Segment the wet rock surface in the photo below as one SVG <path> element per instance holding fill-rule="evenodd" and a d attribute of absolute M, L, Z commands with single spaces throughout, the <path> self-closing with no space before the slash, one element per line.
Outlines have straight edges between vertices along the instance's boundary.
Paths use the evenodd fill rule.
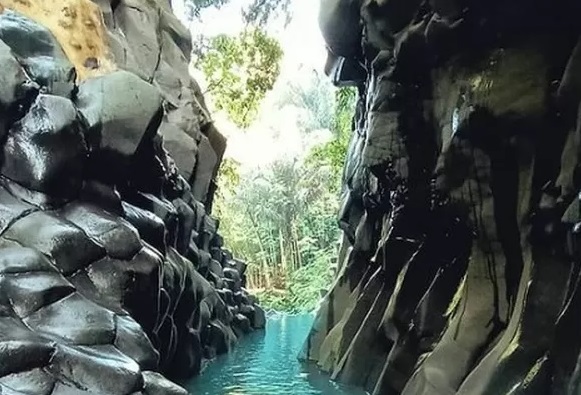
<path fill-rule="evenodd" d="M 245 263 L 238 261 L 224 248 L 217 221 L 208 213 L 212 198 L 210 188 L 223 152 L 210 121 L 197 85 L 187 73 L 189 37 L 164 1 L 97 2 L 113 42 L 123 48 L 121 57 L 110 51 L 118 70 L 100 69 L 100 59 L 90 57 L 80 63 L 92 72 L 90 79 L 80 79 L 75 68 L 82 49 L 69 61 L 74 44 L 66 43 L 66 56 L 58 39 L 71 33 L 57 35 L 26 15 L 10 9 L 11 1 L 0 0 L 0 175 L 0 393 L 5 394 L 112 394 L 175 395 L 188 393 L 169 380 L 198 374 L 203 360 L 231 350 L 240 335 L 265 326 L 264 313 L 245 290 Z M 19 4 L 34 15 L 34 3 Z M 77 23 L 59 25 L 65 30 Z M 66 14 L 73 19 L 84 15 Z"/>
<path fill-rule="evenodd" d="M 344 175 L 343 205 L 338 219 L 344 233 L 339 277 L 324 300 L 301 356 L 316 362 L 335 379 L 366 388 L 371 394 L 439 395 L 576 394 L 581 390 L 579 378 L 580 343 L 575 312 L 579 306 L 579 179 L 580 29 L 573 16 L 581 10 L 578 1 L 434 1 L 326 0 L 320 20 L 330 51 L 327 71 L 337 84 L 355 85 L 359 91 L 359 102 Z M 355 73 L 353 64 L 365 66 L 364 74 Z M 361 22 L 361 29 L 352 23 L 353 18 Z"/>

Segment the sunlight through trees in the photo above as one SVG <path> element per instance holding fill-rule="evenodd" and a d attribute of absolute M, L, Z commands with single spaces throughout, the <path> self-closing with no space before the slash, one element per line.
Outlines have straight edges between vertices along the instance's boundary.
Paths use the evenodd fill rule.
<path fill-rule="evenodd" d="M 336 215 L 338 211 L 343 166 L 352 131 L 352 121 L 356 100 L 356 92 L 349 88 L 336 89 L 322 72 L 304 68 L 300 77 L 281 80 L 281 63 L 285 55 L 283 46 L 266 28 L 267 23 L 286 24 L 290 15 L 290 0 L 248 0 L 240 18 L 245 21 L 244 26 L 237 34 L 219 34 L 198 39 L 194 51 L 197 58 L 194 66 L 203 73 L 207 84 L 207 90 L 216 111 L 220 111 L 244 133 L 250 134 L 260 115 L 267 94 L 271 96 L 270 113 L 293 114 L 297 119 L 281 116 L 269 125 L 276 144 L 284 144 L 276 134 L 299 133 L 303 152 L 288 152 L 260 165 L 248 166 L 227 155 L 220 169 L 214 213 L 221 221 L 221 230 L 234 254 L 250 262 L 247 274 L 249 286 L 258 292 L 264 307 L 293 312 L 312 310 L 333 279 L 337 241 L 339 234 Z M 206 7 L 226 7 L 228 0 L 189 0 L 190 7 L 197 7 L 193 15 L 199 15 L 199 10 Z M 257 150 L 256 155 L 264 154 Z"/>

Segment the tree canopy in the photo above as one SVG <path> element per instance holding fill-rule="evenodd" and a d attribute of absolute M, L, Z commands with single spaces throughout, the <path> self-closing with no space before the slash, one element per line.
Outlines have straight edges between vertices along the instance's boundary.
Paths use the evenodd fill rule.
<path fill-rule="evenodd" d="M 271 111 L 292 114 L 293 124 L 281 124 L 281 134 L 287 130 L 300 140 L 297 146 L 306 147 L 304 153 L 282 156 L 262 167 L 245 167 L 231 158 L 225 158 L 220 168 L 214 212 L 221 220 L 221 231 L 233 252 L 250 263 L 246 274 L 251 288 L 258 290 L 263 305 L 274 309 L 297 312 L 315 308 L 322 290 L 331 284 L 339 230 L 336 222 L 344 161 L 351 135 L 356 92 L 349 88 L 336 89 L 321 72 L 307 71 L 307 78 L 290 78 L 276 87 L 277 100 Z M 279 42 L 268 35 L 266 26 L 271 20 L 288 14 L 291 0 L 248 0 L 247 7 L 241 12 L 245 27 L 238 35 L 221 34 L 211 37 L 201 37 L 195 47 L 195 65 L 205 76 L 209 95 L 216 109 L 224 111 L 232 122 L 242 129 L 248 129 L 256 118 L 262 102 L 279 77 L 283 51 Z M 187 0 L 192 16 L 198 16 L 203 8 L 224 6 L 231 0 Z M 294 107 L 290 112 L 281 112 L 288 106 Z M 289 118 L 281 117 L 281 122 L 289 122 Z"/>
<path fill-rule="evenodd" d="M 290 18 L 289 7 L 291 0 L 252 0 L 246 8 L 242 11 L 242 15 L 246 23 L 251 25 L 262 26 L 266 25 L 268 21 L 278 16 L 283 16 L 288 20 Z M 208 8 L 220 8 L 230 2 L 230 0 L 186 0 L 185 2 L 190 18 L 199 17 L 201 10 Z"/>
<path fill-rule="evenodd" d="M 342 181 L 343 168 L 353 127 L 353 117 L 357 98 L 356 89 L 345 87 L 335 91 L 335 102 L 331 128 L 334 138 L 324 144 L 314 147 L 307 158 L 307 163 L 311 166 L 330 166 L 332 169 L 331 175 L 332 177 L 329 181 L 329 187 L 334 193 L 339 193 Z"/>
<path fill-rule="evenodd" d="M 242 128 L 247 128 L 255 118 L 261 103 L 267 92 L 271 90 L 280 73 L 280 63 L 283 53 L 282 49 L 277 40 L 267 35 L 261 28 L 247 28 L 236 37 L 223 34 L 208 38 L 203 45 L 199 47 L 196 65 L 205 75 L 208 82 L 208 89 L 218 110 L 224 110 L 235 124 Z"/>
<path fill-rule="evenodd" d="M 312 71 L 306 81 L 296 82 L 291 82 L 278 100 L 278 107 L 290 104 L 304 111 L 305 116 L 300 125 L 306 133 L 312 131 L 322 129 L 332 129 L 334 116 L 334 88 L 328 78 L 320 73 Z"/>
<path fill-rule="evenodd" d="M 247 23 L 256 24 L 260 26 L 267 25 L 268 21 L 280 16 L 284 16 L 287 23 L 291 16 L 289 10 L 291 0 L 253 0 L 252 4 L 243 12 L 244 17 Z"/>
<path fill-rule="evenodd" d="M 333 139 L 316 146 L 302 158 L 281 158 L 265 167 L 241 173 L 239 166 L 233 160 L 227 160 L 221 168 L 218 179 L 219 191 L 216 207 L 217 213 L 222 219 L 222 231 L 236 255 L 243 257 L 252 263 L 248 270 L 250 285 L 254 288 L 263 289 L 260 296 L 263 304 L 268 307 L 294 312 L 314 308 L 320 297 L 320 293 L 332 280 L 332 259 L 336 256 L 335 243 L 339 235 L 336 219 L 343 166 L 351 133 L 355 99 L 355 90 L 343 88 L 330 95 Z M 314 100 L 298 101 L 313 116 L 320 113 L 317 103 L 324 97 Z M 306 85 L 300 89 L 315 95 L 327 96 L 327 90 Z M 307 139 L 311 131 L 304 129 L 303 133 Z M 317 84 L 316 80 L 311 80 L 311 84 Z"/>

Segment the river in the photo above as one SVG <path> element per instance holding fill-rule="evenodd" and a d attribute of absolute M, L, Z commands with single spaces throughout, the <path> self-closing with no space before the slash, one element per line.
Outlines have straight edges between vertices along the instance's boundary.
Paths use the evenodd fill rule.
<path fill-rule="evenodd" d="M 339 385 L 329 380 L 329 376 L 321 374 L 315 367 L 301 365 L 296 357 L 301 348 L 310 328 L 314 318 L 312 314 L 294 315 L 277 314 L 269 317 L 265 331 L 258 331 L 241 339 L 238 345 L 230 354 L 221 356 L 209 364 L 202 374 L 186 383 L 185 387 L 195 395 L 365 395 L 365 392 Z"/>

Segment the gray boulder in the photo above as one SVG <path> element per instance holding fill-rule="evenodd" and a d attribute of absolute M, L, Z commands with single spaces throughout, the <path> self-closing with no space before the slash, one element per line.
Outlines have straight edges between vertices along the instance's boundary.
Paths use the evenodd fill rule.
<path fill-rule="evenodd" d="M 197 165 L 193 177 L 192 192 L 196 200 L 205 203 L 208 197 L 208 193 L 210 186 L 210 184 L 215 175 L 217 164 L 218 166 L 218 157 L 212 147 L 210 142 L 207 137 L 202 135 L 198 145 Z"/>
<path fill-rule="evenodd" d="M 125 53 L 132 58 L 126 65 L 128 70 L 134 73 L 146 81 L 152 82 L 155 71 L 159 64 L 161 47 L 158 39 L 160 20 L 160 14 L 156 7 L 152 7 L 146 2 L 134 0 L 123 0 L 115 7 L 114 18 L 116 27 L 120 30 L 122 39 L 124 41 Z"/>
<path fill-rule="evenodd" d="M 5 10 L 0 16 L 0 39 L 11 48 L 13 52 L 30 77 L 42 87 L 46 93 L 62 96 L 70 98 L 75 88 L 76 70 L 64 53 L 60 45 L 49 30 L 45 27 L 18 13 L 10 10 Z"/>
<path fill-rule="evenodd" d="M 5 176 L 21 185 L 34 190 L 61 197 L 73 197 L 78 193 L 82 184 L 83 168 L 88 152 L 77 116 L 77 112 L 73 104 L 70 100 L 61 97 L 41 94 L 37 97 L 26 116 L 14 124 L 7 133 L 6 142 L 3 147 L 3 162 L 0 168 L 0 172 Z"/>
<path fill-rule="evenodd" d="M 152 140 L 161 122 L 162 106 L 162 100 L 158 90 L 154 87 L 133 74 L 125 71 L 118 71 L 103 76 L 86 80 L 79 87 L 76 105 L 87 121 L 89 129 L 88 141 L 98 150 L 108 151 L 126 157 L 130 157 L 135 154 L 141 142 L 145 140 Z"/>
<path fill-rule="evenodd" d="M 336 55 L 352 58 L 357 56 L 360 52 L 362 26 L 360 22 L 360 14 L 361 0 L 321 0 L 320 5 L 319 24 L 324 38 L 331 51 Z"/>
<path fill-rule="evenodd" d="M 159 132 L 163 138 L 163 144 L 175 161 L 177 166 L 180 170 L 180 174 L 187 180 L 191 180 L 197 163 L 198 146 L 195 140 L 193 139 L 181 129 L 169 122 L 162 122 Z"/>
<path fill-rule="evenodd" d="M 11 120 L 16 120 L 23 115 L 19 108 L 22 103 L 27 110 L 36 93 L 38 93 L 35 85 L 29 78 L 24 70 L 14 56 L 10 48 L 4 42 L 0 40 L 0 63 L 3 67 L 3 71 L 0 75 L 0 138 L 3 138 L 6 131 L 6 124 L 9 124 Z"/>

